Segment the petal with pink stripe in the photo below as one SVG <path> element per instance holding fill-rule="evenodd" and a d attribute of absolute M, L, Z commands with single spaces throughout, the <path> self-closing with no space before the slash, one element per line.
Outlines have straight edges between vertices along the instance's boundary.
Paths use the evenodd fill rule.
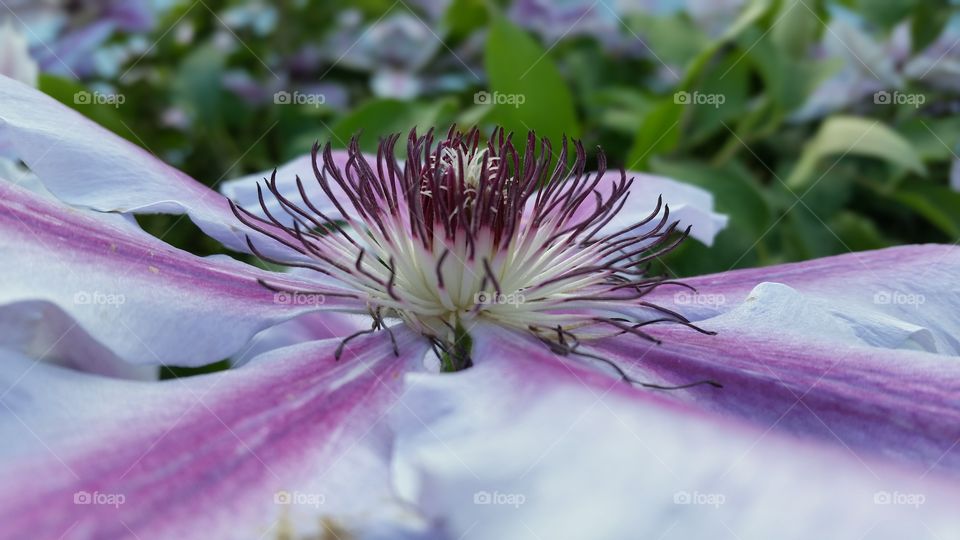
<path fill-rule="evenodd" d="M 385 332 L 352 341 L 338 361 L 334 359 L 339 340 L 315 342 L 277 350 L 240 369 L 185 379 L 148 383 L 111 380 L 8 356 L 0 361 L 0 432 L 5 443 L 0 451 L 0 538 L 144 538 L 222 539 L 320 536 L 372 521 L 395 503 L 388 475 L 389 430 L 383 417 L 400 396 L 401 373 L 419 367 L 428 343 L 402 329 L 396 329 L 395 346 Z"/>
<path fill-rule="evenodd" d="M 196 365 L 217 361 L 240 351 L 250 338 L 259 331 L 297 315 L 318 310 L 345 309 L 365 310 L 363 301 L 341 295 L 350 293 L 310 280 L 260 270 L 225 257 L 203 258 L 178 250 L 142 232 L 114 226 L 5 183 L 0 183 L 0 252 L 4 264 L 0 265 L 0 306 L 27 302 L 52 304 L 75 321 L 82 331 L 123 359 L 136 363 L 163 363 L 181 365 Z M 295 295 L 276 293 L 259 284 L 258 279 L 276 287 L 323 293 L 318 295 Z"/>

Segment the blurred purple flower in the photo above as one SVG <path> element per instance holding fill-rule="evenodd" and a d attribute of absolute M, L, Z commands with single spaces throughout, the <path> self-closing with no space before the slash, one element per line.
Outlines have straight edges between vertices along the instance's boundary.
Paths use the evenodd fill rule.
<path fill-rule="evenodd" d="M 872 30 L 859 14 L 835 7 L 830 23 L 814 55 L 815 59 L 836 65 L 833 73 L 814 90 L 806 102 L 793 116 L 798 120 L 817 118 L 836 111 L 875 101 L 867 98 L 880 92 L 900 91 L 912 85 L 916 88 L 915 92 L 936 91 L 951 93 L 960 90 L 960 23 L 960 15 L 953 15 L 935 41 L 916 54 L 911 49 L 912 39 L 909 20 L 899 23 L 885 35 Z"/>
<path fill-rule="evenodd" d="M 148 0 L 95 0 L 84 2 L 72 2 L 65 0 L 34 1 L 30 0 L 10 0 L 5 4 L 9 15 L 20 26 L 29 43 L 32 56 L 38 61 L 41 71 L 67 77 L 82 78 L 116 71 L 115 52 L 104 53 L 101 49 L 111 37 L 119 33 L 146 33 L 155 25 L 156 14 Z"/>
<path fill-rule="evenodd" d="M 745 3 L 743 0 L 566 0 L 561 2 L 546 0 L 519 0 L 511 5 L 510 16 L 513 21 L 539 34 L 545 43 L 552 45 L 560 40 L 581 36 L 590 36 L 599 41 L 607 51 L 638 57 L 650 56 L 650 45 L 628 27 L 630 16 L 638 14 L 665 16 L 684 13 L 707 35 L 717 36 L 732 22 Z"/>
<path fill-rule="evenodd" d="M 397 11 L 370 23 L 365 22 L 358 11 L 347 10 L 341 14 L 336 30 L 324 43 L 320 51 L 330 68 L 339 67 L 370 73 L 370 88 L 376 96 L 391 98 L 408 99 L 439 90 L 458 90 L 477 83 L 479 68 L 475 66 L 476 51 L 470 42 L 454 51 L 448 51 L 442 42 L 443 36 L 436 34 L 436 21 L 427 21 L 409 11 Z"/>

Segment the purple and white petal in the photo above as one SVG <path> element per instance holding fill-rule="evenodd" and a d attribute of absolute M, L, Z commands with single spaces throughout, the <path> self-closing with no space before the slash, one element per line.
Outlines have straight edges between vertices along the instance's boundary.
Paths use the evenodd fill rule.
<path fill-rule="evenodd" d="M 239 354 L 231 358 L 232 365 L 236 366 L 245 364 L 256 357 L 269 351 L 305 342 L 334 338 L 343 338 L 371 328 L 372 319 L 367 315 L 331 312 L 316 312 L 302 315 L 268 328 L 257 334 Z"/>
<path fill-rule="evenodd" d="M 316 281 L 260 270 L 225 257 L 202 258 L 176 249 L 140 231 L 115 226 L 0 181 L 0 251 L 4 264 L 0 265 L 0 305 L 5 306 L 27 302 L 51 304 L 73 319 L 80 329 L 121 358 L 137 363 L 196 365 L 217 361 L 238 352 L 254 334 L 272 325 L 306 312 L 343 308 L 364 312 L 365 301 L 339 296 L 343 292 Z M 261 280 L 275 288 L 322 293 L 315 295 L 276 293 L 257 281 Z"/>
<path fill-rule="evenodd" d="M 0 518 L 3 538 L 141 538 L 228 539 L 284 536 L 315 537 L 377 521 L 379 513 L 396 506 L 389 479 L 390 432 L 383 417 L 399 397 L 402 373 L 419 367 L 427 342 L 399 327 L 394 332 L 399 357 L 385 331 L 352 341 L 338 362 L 333 358 L 340 340 L 307 343 L 267 354 L 243 368 L 210 375 L 155 383 L 119 382 L 8 356 L 0 360 L 0 432 L 5 443 L 0 450 Z M 415 516 L 408 516 L 395 527 L 421 528 Z"/>
<path fill-rule="evenodd" d="M 247 237 L 252 237 L 262 253 L 290 257 L 290 251 L 277 243 L 263 238 L 237 220 L 226 198 L 158 159 L 147 152 L 94 123 L 82 115 L 40 92 L 10 79 L 0 76 L 0 139 L 9 141 L 14 155 L 25 162 L 55 196 L 69 204 L 105 212 L 186 214 L 207 234 L 234 250 L 248 252 Z"/>
<path fill-rule="evenodd" d="M 59 307 L 47 302 L 34 302 L 27 301 L 0 306 L 0 347 L 36 360 L 50 363 L 85 372 L 118 378 L 142 380 L 155 380 L 159 374 L 158 366 L 133 364 L 122 359 L 94 339 Z"/>
<path fill-rule="evenodd" d="M 797 291 L 810 301 L 848 324 L 860 327 L 858 333 L 874 346 L 919 348 L 932 352 L 953 355 L 960 354 L 960 264 L 960 248 L 949 245 L 913 245 L 866 252 L 859 252 L 796 263 L 720 273 L 682 280 L 697 291 L 664 286 L 650 295 L 649 300 L 677 310 L 693 321 L 701 321 L 735 308 L 745 301 L 757 285 L 767 282 L 784 284 Z M 905 338 L 913 339 L 913 343 L 904 343 Z"/>
<path fill-rule="evenodd" d="M 53 194 L 49 192 L 41 180 L 31 171 L 13 160 L 0 157 L 0 182 L 7 182 L 24 189 L 28 190 L 34 194 L 56 201 L 57 199 Z M 128 228 L 132 231 L 143 231 L 136 220 L 135 216 L 129 214 L 107 213 L 84 209 L 78 209 L 84 211 L 88 215 L 106 223 L 122 228 Z"/>
<path fill-rule="evenodd" d="M 669 221 L 679 221 L 678 229 L 683 230 L 690 226 L 690 236 L 709 246 L 717 234 L 727 226 L 728 216 L 714 212 L 714 199 L 711 193 L 698 187 L 665 177 L 629 171 L 622 177 L 620 171 L 607 171 L 601 177 L 595 188 L 606 200 L 622 180 L 633 180 L 621 211 L 608 223 L 600 231 L 612 233 L 649 218 L 654 211 L 658 211 L 655 218 L 650 220 L 646 228 L 638 229 L 635 234 L 642 234 L 653 229 L 666 210 L 656 207 L 661 196 L 663 204 L 669 207 Z M 583 202 L 574 216 L 587 216 L 595 210 L 597 201 L 591 197 Z"/>
<path fill-rule="evenodd" d="M 917 470 L 901 469 L 881 459 L 857 459 L 840 445 L 814 443 L 686 406 L 654 393 L 637 391 L 622 383 L 563 363 L 537 344 L 519 350 L 513 339 L 500 331 L 474 331 L 476 366 L 466 372 L 438 377 L 408 375 L 404 406 L 396 408 L 392 419 L 400 433 L 393 467 L 399 492 L 424 510 L 452 538 L 703 538 L 726 534 L 733 538 L 948 538 L 959 532 L 952 508 L 960 501 L 958 487 Z"/>
<path fill-rule="evenodd" d="M 338 208 L 317 182 L 314 170 L 314 161 L 311 154 L 306 154 L 284 164 L 276 169 L 276 188 L 282 196 L 300 205 L 302 201 L 300 190 L 301 185 L 313 206 L 325 215 L 334 220 L 343 218 Z M 267 188 L 267 183 L 274 175 L 274 170 L 252 174 L 222 183 L 220 187 L 220 192 L 245 210 L 262 218 L 266 218 L 260 199 L 259 193 L 263 193 L 263 202 L 270 214 L 288 226 L 292 226 L 294 220 L 283 208 L 279 201 Z M 334 150 L 332 154 L 335 165 L 343 170 L 350 156 L 345 150 Z M 328 186 L 336 199 L 342 202 L 348 200 L 342 189 L 336 182 L 330 182 Z M 371 164 L 376 162 L 375 156 L 367 156 Z M 323 162 L 320 158 L 316 166 L 323 169 Z M 297 183 L 298 177 L 301 181 L 300 187 Z"/>
<path fill-rule="evenodd" d="M 669 393 L 669 397 L 750 421 L 760 427 L 834 444 L 860 459 L 869 460 L 881 457 L 940 476 L 960 477 L 960 365 L 955 357 L 922 351 L 933 343 L 932 334 L 892 319 L 850 320 L 784 284 L 766 283 L 758 286 L 742 304 L 726 313 L 697 323 L 717 335 L 705 335 L 677 325 L 646 326 L 645 330 L 662 341 L 659 345 L 628 336 L 583 345 L 582 351 L 617 365 L 634 379 L 662 385 L 687 385 L 707 380 L 723 385 L 722 389 L 704 385 Z M 887 342 L 877 343 L 879 337 L 901 340 L 899 349 Z"/>

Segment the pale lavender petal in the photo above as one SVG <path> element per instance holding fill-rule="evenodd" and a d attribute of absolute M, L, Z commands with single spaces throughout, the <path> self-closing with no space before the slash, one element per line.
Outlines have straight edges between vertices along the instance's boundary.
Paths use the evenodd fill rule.
<path fill-rule="evenodd" d="M 256 332 L 299 314 L 320 310 L 351 308 L 363 312 L 363 301 L 335 295 L 340 293 L 316 281 L 260 270 L 225 257 L 203 258 L 176 249 L 140 231 L 115 226 L 0 181 L 0 252 L 4 264 L 0 265 L 0 306 L 32 301 L 53 304 L 69 316 L 85 332 L 122 358 L 137 363 L 202 364 L 220 360 L 237 352 Z M 280 294 L 266 288 L 257 281 L 263 280 L 277 288 L 323 292 L 325 296 Z"/>
<path fill-rule="evenodd" d="M 343 218 L 337 207 L 321 187 L 316 178 L 312 154 L 305 154 L 282 165 L 276 169 L 276 183 L 278 192 L 284 197 L 299 205 L 303 199 L 296 181 L 298 177 L 309 201 L 314 207 L 332 220 Z M 261 205 L 258 193 L 258 183 L 264 195 L 264 203 L 270 214 L 283 223 L 293 226 L 293 220 L 282 207 L 278 199 L 266 189 L 266 182 L 272 178 L 274 171 L 270 170 L 234 179 L 223 183 L 220 188 L 221 193 L 241 207 L 258 216 L 266 217 Z M 350 208 L 346 194 L 336 182 L 330 181 L 328 186 L 336 199 L 340 201 L 346 211 Z M 335 164 L 343 170 L 349 157 L 346 150 L 334 150 L 332 154 Z M 376 163 L 376 156 L 367 156 L 368 163 Z M 323 169 L 323 159 L 318 156 L 318 167 Z"/>
<path fill-rule="evenodd" d="M 956 357 L 877 344 L 877 335 L 896 336 L 922 350 L 933 338 L 923 331 L 912 331 L 894 319 L 850 320 L 784 284 L 766 283 L 755 288 L 745 302 L 726 313 L 697 324 L 718 334 L 705 335 L 677 325 L 650 326 L 644 329 L 663 341 L 660 345 L 625 336 L 586 345 L 582 349 L 618 365 L 635 379 L 666 385 L 683 385 L 709 380 L 723 385 L 723 389 L 704 385 L 668 394 L 673 398 L 751 421 L 761 427 L 838 445 L 864 461 L 882 457 L 932 473 L 960 478 L 960 364 Z"/>
<path fill-rule="evenodd" d="M 626 171 L 625 176 L 621 176 L 620 171 L 606 171 L 595 188 L 607 200 L 615 187 L 623 180 L 633 180 L 623 208 L 601 231 L 615 232 L 649 217 L 656 208 L 660 196 L 665 205 L 669 207 L 669 221 L 679 221 L 679 230 L 691 227 L 690 236 L 707 245 L 711 245 L 716 234 L 724 228 L 728 221 L 728 216 L 714 212 L 714 199 L 711 193 L 698 187 L 669 178 L 630 171 Z M 581 205 L 574 217 L 580 215 L 585 216 L 593 212 L 596 207 L 597 201 L 591 197 Z M 653 228 L 665 211 L 662 207 L 656 218 L 651 220 L 647 229 L 640 229 L 640 234 Z"/>
<path fill-rule="evenodd" d="M 441 377 L 409 375 L 403 406 L 395 408 L 393 421 L 400 433 L 394 463 L 397 489 L 443 527 L 450 538 L 654 538 L 675 539 L 716 537 L 809 539 L 814 538 L 950 538 L 959 532 L 953 509 L 960 501 L 958 486 L 918 470 L 901 469 L 881 459 L 855 457 L 841 445 L 814 443 L 680 404 L 654 392 L 633 390 L 623 383 L 568 365 L 534 341 L 503 332 L 474 329 L 475 367 L 465 372 Z"/>
<path fill-rule="evenodd" d="M 0 358 L 0 432 L 5 443 L 0 450 L 0 508 L 1 536 L 9 538 L 140 538 L 227 539 L 290 536 L 317 537 L 372 520 L 394 503 L 387 469 L 391 435 L 383 417 L 400 395 L 401 373 L 418 366 L 429 343 L 401 328 L 394 331 L 399 357 L 385 332 L 353 341 L 338 362 L 334 359 L 339 340 L 308 343 L 273 352 L 243 368 L 210 375 L 153 383 L 137 383 L 105 379 L 11 357 Z"/>
<path fill-rule="evenodd" d="M 931 341 L 923 347 L 931 352 L 956 355 L 960 353 L 960 275 L 960 248 L 950 245 L 912 245 L 873 251 L 852 253 L 797 263 L 719 273 L 682 280 L 697 291 L 667 287 L 659 288 L 649 299 L 654 302 L 667 305 L 679 311 L 692 320 L 699 321 L 733 309 L 742 303 L 756 286 L 765 282 L 785 284 L 842 318 L 852 321 L 862 320 L 871 325 L 900 323 L 928 333 Z"/>
<path fill-rule="evenodd" d="M 367 315 L 327 312 L 305 314 L 266 329 L 257 334 L 242 351 L 231 359 L 233 365 L 242 365 L 265 352 L 300 343 L 337 337 L 342 338 L 371 328 L 372 319 Z"/>
<path fill-rule="evenodd" d="M 145 380 L 156 379 L 160 371 L 156 365 L 136 365 L 123 360 L 95 340 L 60 309 L 48 302 L 22 302 L 0 306 L 0 346 L 12 351 L 17 351 L 30 358 L 83 371 L 112 377 Z"/>
<path fill-rule="evenodd" d="M 69 204 L 106 212 L 187 214 L 206 233 L 234 250 L 248 252 L 246 236 L 254 237 L 261 252 L 268 255 L 289 256 L 289 250 L 256 234 L 237 220 L 224 197 L 134 145 L 90 121 L 82 115 L 34 89 L 0 75 L 0 140 L 10 140 L 15 155 L 24 161 L 38 176 L 50 192 Z"/>

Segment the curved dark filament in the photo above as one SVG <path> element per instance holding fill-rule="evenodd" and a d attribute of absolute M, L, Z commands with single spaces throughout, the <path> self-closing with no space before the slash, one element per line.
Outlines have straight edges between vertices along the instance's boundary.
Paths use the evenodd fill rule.
<path fill-rule="evenodd" d="M 668 391 L 686 389 L 699 386 L 706 385 L 716 388 L 724 388 L 721 383 L 708 379 L 672 386 L 640 381 L 631 377 L 614 361 L 596 354 L 579 350 L 581 344 L 576 336 L 560 327 L 552 328 L 557 334 L 557 340 L 554 341 L 537 336 L 553 353 L 563 356 L 575 355 L 598 361 L 613 369 L 621 380 L 630 384 L 653 389 Z"/>

